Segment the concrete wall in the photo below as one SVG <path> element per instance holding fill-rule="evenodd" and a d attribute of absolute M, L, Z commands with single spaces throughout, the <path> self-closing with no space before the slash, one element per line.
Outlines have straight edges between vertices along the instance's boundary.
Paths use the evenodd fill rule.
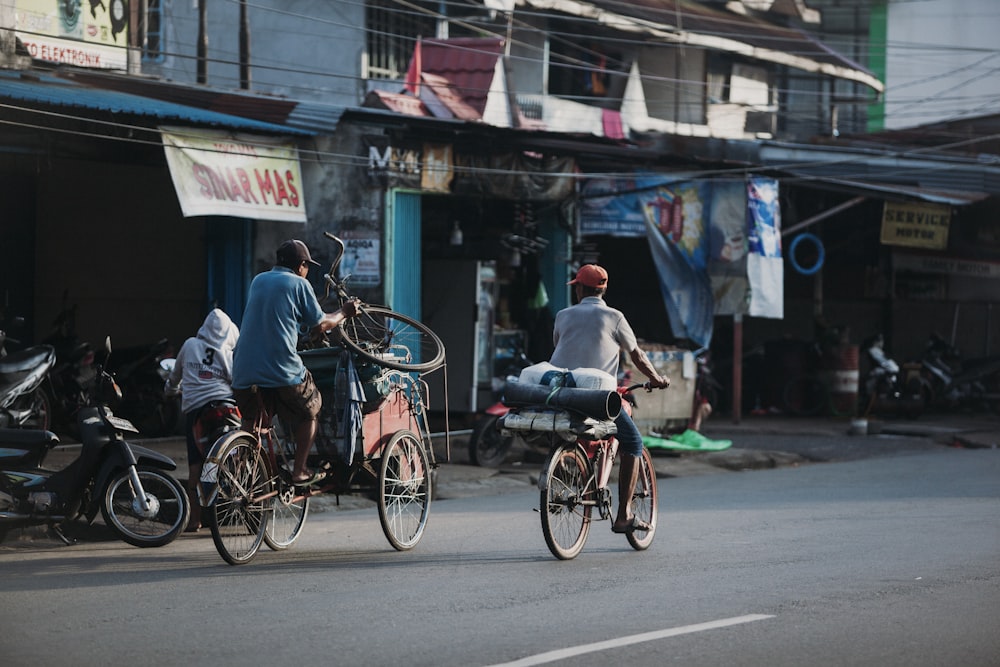
<path fill-rule="evenodd" d="M 250 27 L 251 90 L 304 99 L 324 100 L 335 104 L 358 105 L 363 96 L 362 57 L 364 50 L 365 2 L 324 2 L 320 0 L 265 0 L 247 4 Z M 198 8 L 196 2 L 176 0 L 164 4 L 163 51 L 167 54 L 162 63 L 142 62 L 143 73 L 185 83 L 194 83 L 197 79 Z M 235 90 L 240 87 L 239 66 L 239 2 L 210 2 L 208 8 L 208 85 Z"/>

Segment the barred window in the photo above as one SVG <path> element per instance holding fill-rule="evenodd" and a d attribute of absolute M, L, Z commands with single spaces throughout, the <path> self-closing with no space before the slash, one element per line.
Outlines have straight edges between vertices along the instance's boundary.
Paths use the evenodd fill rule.
<path fill-rule="evenodd" d="M 367 70 L 364 75 L 370 79 L 399 79 L 404 77 L 418 37 L 428 38 L 437 36 L 438 22 L 438 12 L 441 7 L 441 2 L 420 0 L 404 3 L 387 0 L 368 0 L 366 8 L 367 45 Z"/>
<path fill-rule="evenodd" d="M 142 51 L 142 57 L 144 61 L 161 62 L 164 58 L 162 42 L 162 15 L 161 0 L 144 0 L 140 6 L 140 32 Z"/>

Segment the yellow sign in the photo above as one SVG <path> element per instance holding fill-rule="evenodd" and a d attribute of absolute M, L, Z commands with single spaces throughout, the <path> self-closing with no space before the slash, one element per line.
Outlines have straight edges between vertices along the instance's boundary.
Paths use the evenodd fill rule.
<path fill-rule="evenodd" d="M 297 149 L 291 142 L 270 137 L 185 128 L 160 128 L 168 164 L 184 217 L 216 215 L 294 222 L 307 222 Z"/>
<path fill-rule="evenodd" d="M 128 30 L 129 14 L 126 0 L 15 0 L 15 30 L 30 56 L 35 59 L 84 67 L 111 69 L 127 69 Z"/>
<path fill-rule="evenodd" d="M 881 242 L 888 245 L 940 249 L 947 249 L 951 212 L 950 207 L 925 204 L 900 203 L 887 201 L 884 205 L 881 232 Z"/>

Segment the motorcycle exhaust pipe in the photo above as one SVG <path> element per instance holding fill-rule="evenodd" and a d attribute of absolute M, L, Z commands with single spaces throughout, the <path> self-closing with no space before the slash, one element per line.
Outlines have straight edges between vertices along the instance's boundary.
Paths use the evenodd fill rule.
<path fill-rule="evenodd" d="M 599 420 L 615 420 L 619 414 L 622 406 L 621 395 L 616 391 L 612 391 L 563 387 L 554 388 L 544 385 L 515 382 L 507 382 L 504 390 L 503 401 L 505 405 L 512 407 L 545 406 L 569 409 Z"/>

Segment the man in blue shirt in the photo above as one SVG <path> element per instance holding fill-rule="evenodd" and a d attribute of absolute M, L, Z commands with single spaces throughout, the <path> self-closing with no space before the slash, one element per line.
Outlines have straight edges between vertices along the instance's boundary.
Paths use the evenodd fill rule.
<path fill-rule="evenodd" d="M 334 313 L 324 313 L 307 278 L 310 265 L 320 265 L 312 259 L 306 244 L 299 240 L 288 240 L 278 247 L 276 264 L 271 270 L 257 275 L 252 281 L 233 361 L 233 389 L 245 425 L 256 425 L 259 410 L 258 391 L 268 413 L 277 415 L 292 428 L 296 444 L 292 481 L 298 485 L 311 485 L 323 478 L 323 473 L 311 473 L 306 466 L 308 455 L 315 438 L 322 399 L 310 373 L 296 351 L 300 334 L 320 335 L 333 329 L 346 319 L 358 314 L 358 300 L 351 300 Z"/>
<path fill-rule="evenodd" d="M 595 264 L 583 265 L 570 283 L 574 285 L 578 303 L 558 312 L 555 318 L 553 340 L 555 348 L 549 363 L 562 368 L 597 368 L 617 378 L 621 351 L 627 353 L 633 364 L 647 377 L 651 388 L 669 387 L 670 380 L 658 373 L 638 344 L 632 328 L 622 313 L 606 304 L 603 297 L 607 288 L 608 274 L 604 268 Z M 636 530 L 648 531 L 651 527 L 631 514 L 631 502 L 639 472 L 639 465 L 643 444 L 641 434 L 624 408 L 615 421 L 620 448 L 619 489 L 619 506 L 612 530 L 617 533 L 628 533 Z"/>

